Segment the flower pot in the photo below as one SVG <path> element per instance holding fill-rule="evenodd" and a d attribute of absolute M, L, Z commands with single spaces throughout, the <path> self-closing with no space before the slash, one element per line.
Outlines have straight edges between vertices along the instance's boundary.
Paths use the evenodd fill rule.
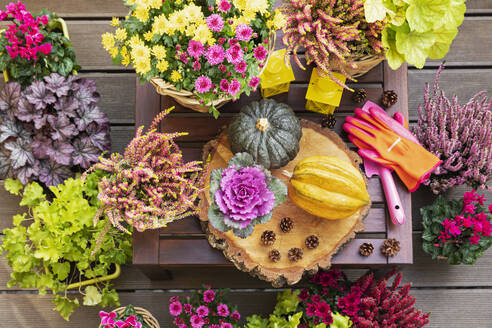
<path fill-rule="evenodd" d="M 150 312 L 143 308 L 139 307 L 134 307 L 135 310 L 138 315 L 142 316 L 142 317 L 144 321 L 149 327 L 154 328 L 160 328 L 160 326 L 157 320 Z M 112 312 L 116 312 L 118 316 L 122 315 L 125 311 L 125 307 L 120 307 L 118 308 L 113 310 Z M 104 326 L 100 325 L 99 328 L 104 328 Z"/>
<path fill-rule="evenodd" d="M 356 68 L 352 68 L 349 63 L 343 63 L 339 61 L 333 60 L 330 63 L 334 70 L 347 73 L 350 77 L 354 78 L 359 77 L 365 74 L 384 60 L 385 58 L 384 54 L 377 54 L 375 55 L 371 55 L 363 57 L 352 62 L 358 66 Z"/>

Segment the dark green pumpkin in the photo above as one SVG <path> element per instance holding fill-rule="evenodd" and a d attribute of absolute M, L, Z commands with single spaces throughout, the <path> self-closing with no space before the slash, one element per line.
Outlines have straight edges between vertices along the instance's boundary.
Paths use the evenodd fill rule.
<path fill-rule="evenodd" d="M 299 142 L 302 136 L 302 128 L 300 123 L 293 111 L 288 105 L 269 99 L 264 99 L 258 102 L 253 102 L 242 108 L 240 112 L 233 120 L 228 129 L 228 136 L 231 147 L 232 153 L 246 152 L 252 155 L 256 162 L 268 169 L 273 168 L 279 168 L 284 166 L 296 156 L 299 151 Z"/>

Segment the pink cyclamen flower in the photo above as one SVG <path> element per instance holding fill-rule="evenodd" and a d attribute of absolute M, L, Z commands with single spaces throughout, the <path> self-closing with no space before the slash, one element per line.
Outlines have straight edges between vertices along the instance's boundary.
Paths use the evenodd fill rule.
<path fill-rule="evenodd" d="M 237 321 L 238 320 L 241 318 L 241 314 L 240 316 L 239 312 L 235 311 L 231 313 L 231 317 L 235 320 Z"/>
<path fill-rule="evenodd" d="M 240 90 L 241 89 L 241 85 L 239 81 L 238 80 L 234 78 L 229 84 L 229 87 L 228 92 L 231 96 L 235 96 Z"/>
<path fill-rule="evenodd" d="M 247 65 L 245 61 L 242 61 L 240 62 L 236 64 L 235 63 L 235 68 L 236 72 L 240 73 L 244 73 L 247 69 Z"/>
<path fill-rule="evenodd" d="M 115 312 L 111 312 L 109 313 L 102 311 L 100 311 L 99 314 L 101 319 L 101 323 L 100 324 L 104 326 L 105 325 L 111 325 L 115 323 L 114 319 L 116 319 L 117 315 Z"/>
<path fill-rule="evenodd" d="M 236 27 L 236 37 L 237 39 L 242 41 L 246 41 L 246 42 L 250 40 L 253 33 L 253 31 L 251 27 L 244 23 L 240 24 Z"/>
<path fill-rule="evenodd" d="M 228 92 L 229 88 L 229 84 L 227 79 L 222 79 L 220 82 L 220 87 L 223 92 Z"/>
<path fill-rule="evenodd" d="M 211 65 L 215 65 L 219 64 L 223 62 L 225 57 L 224 50 L 220 45 L 214 45 L 210 47 L 209 48 L 205 55 L 207 59 L 207 60 Z"/>
<path fill-rule="evenodd" d="M 217 306 L 217 313 L 219 316 L 226 317 L 229 315 L 229 309 L 227 305 L 222 303 Z"/>
<path fill-rule="evenodd" d="M 208 316 L 209 312 L 209 310 L 207 306 L 203 305 L 202 305 L 197 308 L 196 312 L 198 316 L 203 317 Z"/>
<path fill-rule="evenodd" d="M 42 44 L 39 48 L 39 52 L 40 50 L 43 54 L 48 55 L 52 50 L 52 45 L 49 43 L 44 43 L 46 44 Z"/>
<path fill-rule="evenodd" d="M 260 45 L 254 49 L 254 55 L 256 59 L 261 61 L 265 60 L 268 54 L 267 50 L 264 47 Z"/>
<path fill-rule="evenodd" d="M 206 21 L 208 26 L 210 30 L 216 32 L 220 32 L 222 29 L 224 25 L 224 22 L 222 18 L 219 14 L 213 14 L 209 16 Z"/>
<path fill-rule="evenodd" d="M 230 10 L 231 6 L 231 4 L 226 0 L 221 0 L 218 6 L 218 9 L 222 12 L 226 12 Z"/>
<path fill-rule="evenodd" d="M 206 290 L 203 295 L 203 299 L 205 303 L 209 303 L 213 301 L 215 298 L 216 293 L 212 290 Z"/>
<path fill-rule="evenodd" d="M 480 236 L 476 234 L 475 234 L 469 238 L 470 244 L 475 245 L 477 245 L 478 244 L 480 240 Z"/>
<path fill-rule="evenodd" d="M 191 326 L 194 328 L 200 328 L 202 327 L 204 323 L 203 318 L 197 315 L 192 315 L 190 319 Z"/>
<path fill-rule="evenodd" d="M 195 61 L 193 64 L 193 67 L 194 71 L 200 70 L 201 66 L 200 62 L 199 61 Z"/>
<path fill-rule="evenodd" d="M 466 213 L 474 214 L 475 213 L 475 209 L 476 209 L 475 205 L 471 204 L 468 204 L 464 206 L 463 212 Z"/>
<path fill-rule="evenodd" d="M 212 86 L 212 83 L 210 78 L 206 76 L 202 75 L 198 77 L 195 82 L 195 88 L 198 93 L 205 93 L 209 91 Z"/>
<path fill-rule="evenodd" d="M 188 46 L 187 50 L 189 55 L 194 58 L 197 59 L 202 55 L 204 51 L 204 47 L 202 43 L 199 41 L 194 40 L 190 40 L 188 44 Z"/>
<path fill-rule="evenodd" d="M 232 64 L 236 64 L 242 61 L 243 59 L 243 52 L 241 48 L 237 46 L 233 46 L 226 50 L 226 55 L 225 55 L 228 62 Z"/>
<path fill-rule="evenodd" d="M 169 311 L 172 316 L 177 316 L 181 314 L 183 309 L 182 304 L 178 301 L 174 301 L 176 302 L 172 302 L 169 306 Z"/>

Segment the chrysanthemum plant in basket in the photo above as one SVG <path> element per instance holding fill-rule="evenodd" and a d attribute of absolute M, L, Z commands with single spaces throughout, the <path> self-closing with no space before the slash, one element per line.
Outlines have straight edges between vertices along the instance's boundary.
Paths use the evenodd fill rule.
<path fill-rule="evenodd" d="M 152 81 L 159 93 L 173 97 L 182 105 L 198 111 L 212 113 L 216 118 L 219 114 L 217 108 L 232 99 L 237 99 L 243 93 L 248 94 L 258 86 L 260 71 L 265 64 L 269 51 L 274 45 L 271 39 L 272 32 L 283 25 L 282 14 L 273 11 L 273 0 L 207 0 L 186 1 L 138 0 L 125 0 L 131 13 L 122 21 L 113 18 L 112 25 L 118 29 L 113 33 L 102 34 L 102 44 L 111 55 L 115 64 L 132 65 L 142 81 Z"/>

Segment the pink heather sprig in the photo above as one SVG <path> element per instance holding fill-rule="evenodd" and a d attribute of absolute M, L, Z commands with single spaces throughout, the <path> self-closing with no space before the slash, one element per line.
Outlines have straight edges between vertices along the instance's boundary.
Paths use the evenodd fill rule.
<path fill-rule="evenodd" d="M 44 35 L 40 32 L 43 26 L 49 23 L 48 16 L 44 15 L 34 18 L 31 13 L 27 11 L 24 5 L 20 1 L 16 3 L 12 2 L 7 5 L 5 11 L 0 11 L 0 21 L 9 20 L 14 20 L 14 24 L 8 24 L 7 29 L 4 33 L 4 38 L 9 42 L 5 48 L 11 58 L 15 58 L 20 57 L 29 60 L 38 60 L 38 52 L 48 56 L 52 49 L 51 43 L 43 43 Z"/>
<path fill-rule="evenodd" d="M 441 65 L 437 72 L 432 91 L 428 83 L 425 88 L 424 101 L 418 108 L 418 124 L 414 131 L 422 145 L 442 160 L 443 164 L 437 168 L 426 182 L 436 194 L 457 185 L 468 184 L 475 188 L 492 189 L 486 185 L 492 176 L 492 101 L 487 98 L 485 90 L 474 95 L 465 105 L 460 105 L 456 95 L 450 101 L 438 84 L 438 80 L 444 65 Z"/>
<path fill-rule="evenodd" d="M 322 75 L 327 75 L 341 86 L 346 86 L 334 77 L 332 69 L 333 66 L 349 79 L 350 77 L 341 64 L 347 64 L 353 68 L 357 68 L 355 61 L 365 56 L 382 53 L 381 33 L 384 28 L 384 22 L 366 23 L 362 0 L 286 0 L 281 8 L 287 19 L 287 23 L 284 29 L 283 43 L 287 46 L 285 61 L 289 61 L 292 53 L 297 64 L 304 70 L 304 66 L 299 59 L 297 52 L 299 48 L 304 47 L 307 64 L 314 62 L 320 70 Z"/>

